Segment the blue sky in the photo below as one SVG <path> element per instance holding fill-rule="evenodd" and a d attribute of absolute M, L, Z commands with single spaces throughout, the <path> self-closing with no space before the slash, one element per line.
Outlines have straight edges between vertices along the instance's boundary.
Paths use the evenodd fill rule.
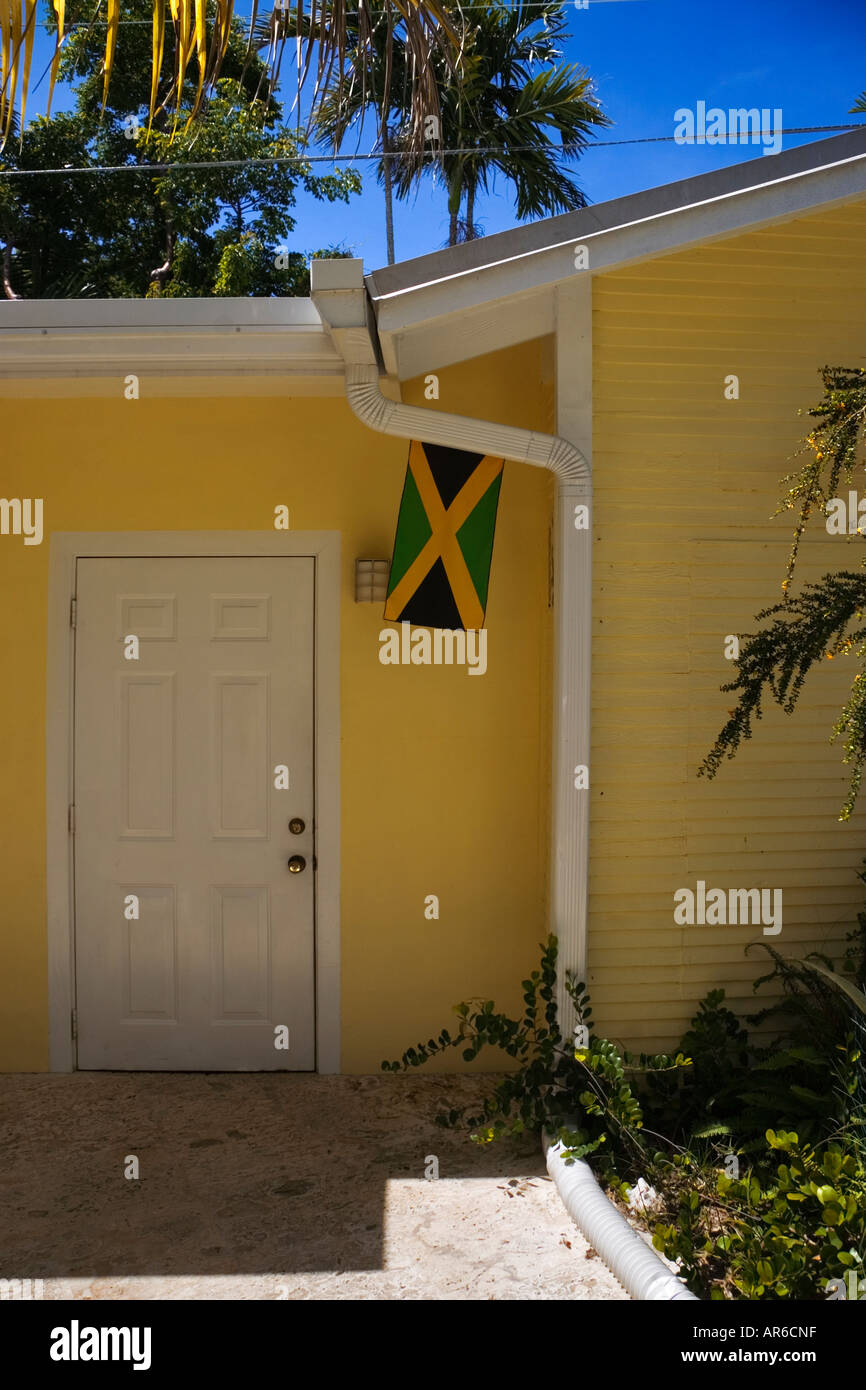
<path fill-rule="evenodd" d="M 866 88 L 866 5 L 860 0 L 762 0 L 727 0 L 726 5 L 695 4 L 693 0 L 591 0 L 584 11 L 568 5 L 570 35 L 563 57 L 588 69 L 604 108 L 615 124 L 599 134 L 599 141 L 673 135 L 675 111 L 704 101 L 708 107 L 782 108 L 784 127 L 843 124 L 856 96 Z M 596 203 L 757 156 L 755 146 L 683 145 L 669 143 L 591 149 L 579 160 L 575 176 L 590 201 Z M 295 211 L 297 227 L 290 246 L 304 250 L 340 242 L 363 259 L 368 270 L 385 264 L 384 204 L 372 168 L 364 165 L 365 189 L 347 205 L 322 203 L 301 193 Z M 448 221 L 443 189 L 425 184 L 413 199 L 395 207 L 395 236 L 398 261 L 437 249 L 447 241 Z M 488 234 L 517 225 L 508 186 L 503 181 L 477 205 L 476 218 Z M 33 66 L 34 83 L 41 74 L 50 53 L 49 40 L 40 35 Z M 44 110 L 47 82 L 42 82 L 31 99 L 30 114 Z M 784 136 L 783 149 L 824 137 Z M 283 67 L 287 86 L 294 80 L 288 47 Z M 249 13 L 249 0 L 238 0 L 238 13 Z M 56 109 L 66 105 L 63 92 L 57 92 Z M 372 138 L 372 125 L 365 132 L 365 143 Z"/>

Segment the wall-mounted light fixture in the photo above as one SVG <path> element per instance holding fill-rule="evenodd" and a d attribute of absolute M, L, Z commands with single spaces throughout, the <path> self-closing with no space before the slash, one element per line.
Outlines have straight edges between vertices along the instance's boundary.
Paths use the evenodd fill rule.
<path fill-rule="evenodd" d="M 384 603 L 387 596 L 387 589 L 390 570 L 390 562 L 386 560 L 370 559 L 355 559 L 355 602 Z"/>

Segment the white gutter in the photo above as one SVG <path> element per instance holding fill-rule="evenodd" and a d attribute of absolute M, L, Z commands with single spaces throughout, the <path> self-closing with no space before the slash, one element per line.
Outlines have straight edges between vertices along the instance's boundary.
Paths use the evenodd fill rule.
<path fill-rule="evenodd" d="M 395 355 L 434 322 L 440 331 L 472 309 L 487 310 L 516 294 L 548 292 L 575 279 L 574 249 L 586 245 L 592 275 L 800 216 L 862 197 L 866 187 L 866 123 L 854 124 L 848 132 L 812 144 L 753 159 L 471 241 L 372 272 L 366 281 L 375 306 L 380 341 L 394 344 Z M 474 336 L 474 354 L 482 352 L 480 324 Z"/>
<path fill-rule="evenodd" d="M 589 1166 L 580 1159 L 567 1166 L 562 1156 L 563 1148 L 560 1142 L 553 1143 L 546 1134 L 543 1141 L 548 1170 L 570 1215 L 588 1241 L 632 1298 L 644 1301 L 699 1300 L 650 1248 L 600 1189 Z"/>
<path fill-rule="evenodd" d="M 574 968 L 585 979 L 585 936 L 588 881 L 588 790 L 575 789 L 575 766 L 589 763 L 591 575 L 591 526 L 576 526 L 576 507 L 591 508 L 592 482 L 590 465 L 579 449 L 561 437 L 409 405 L 389 399 L 380 390 L 376 331 L 364 284 L 361 260 L 311 261 L 312 299 L 346 364 L 346 395 L 353 412 L 367 427 L 395 437 L 468 450 L 548 469 L 557 479 L 554 536 L 555 615 L 553 783 L 550 928 L 560 942 L 559 1021 L 564 1037 L 571 1036 L 571 1015 L 562 982 L 564 968 Z M 544 1141 L 548 1165 L 568 1212 L 630 1295 L 643 1299 L 694 1298 L 633 1230 L 598 1187 L 586 1163 L 564 1164 L 558 1146 Z"/>
<path fill-rule="evenodd" d="M 576 242 L 588 243 L 600 237 L 612 237 L 620 233 L 635 232 L 654 223 L 676 217 L 687 223 L 690 215 L 702 214 L 705 210 L 730 205 L 733 200 L 749 195 L 756 201 L 759 195 L 780 191 L 787 195 L 786 186 L 805 177 L 801 170 L 781 178 L 770 178 L 750 184 L 746 188 L 729 190 L 691 202 L 684 201 L 673 207 L 592 229 L 589 225 L 590 209 L 580 209 L 586 229 L 546 245 L 517 250 L 510 256 L 500 255 L 495 261 L 454 271 L 426 281 L 422 280 L 402 288 L 376 294 L 376 304 L 388 302 L 457 280 L 480 275 L 481 271 L 492 270 L 531 258 L 562 250 L 567 251 L 571 257 Z M 849 158 L 831 162 L 807 173 L 842 173 L 844 178 L 844 196 L 855 196 L 856 192 L 847 176 L 859 166 L 862 174 L 863 154 L 859 153 Z M 612 200 L 607 206 L 614 208 L 620 200 Z M 660 191 L 652 188 L 644 198 Z M 758 219 L 751 213 L 749 219 L 752 224 Z M 375 275 L 383 275 L 380 270 L 369 278 L 375 282 Z M 677 245 L 685 238 L 679 237 L 673 244 Z M 812 201 L 805 204 L 807 208 L 815 205 Z M 592 258 L 594 266 L 601 263 Z M 795 204 L 796 210 L 801 211 L 799 204 Z M 642 195 L 626 195 L 632 198 Z"/>
<path fill-rule="evenodd" d="M 266 376 L 283 380 L 289 375 L 325 378 L 343 377 L 343 361 L 309 299 L 224 299 L 209 300 L 167 299 L 141 300 L 0 300 L 0 380 L 26 378 L 118 377 L 118 362 L 125 364 L 125 371 L 154 378 Z"/>

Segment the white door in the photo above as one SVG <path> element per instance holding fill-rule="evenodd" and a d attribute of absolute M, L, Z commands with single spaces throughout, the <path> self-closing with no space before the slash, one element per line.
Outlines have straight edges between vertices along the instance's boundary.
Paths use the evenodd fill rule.
<path fill-rule="evenodd" d="M 74 813 L 76 1001 L 80 1069 L 203 1070 L 314 1070 L 313 650 L 314 558 L 175 558 L 82 559 L 78 562 L 75 661 Z"/>

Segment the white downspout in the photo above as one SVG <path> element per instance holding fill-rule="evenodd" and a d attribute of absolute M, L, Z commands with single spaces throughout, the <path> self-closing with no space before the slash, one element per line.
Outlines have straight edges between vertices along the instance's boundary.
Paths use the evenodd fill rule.
<path fill-rule="evenodd" d="M 380 390 L 377 365 L 346 362 L 346 398 L 358 418 L 371 428 L 396 437 L 463 449 L 548 469 L 557 476 L 554 531 L 554 674 L 552 846 L 551 858 L 550 929 L 558 937 L 560 952 L 557 998 L 562 1035 L 572 1034 L 573 1014 L 563 981 L 565 968 L 573 969 L 581 980 L 587 979 L 585 942 L 588 875 L 588 790 L 575 787 L 577 766 L 589 766 L 591 571 L 591 532 L 588 521 L 591 510 L 592 482 L 590 466 L 580 451 L 567 440 L 515 427 L 403 404 L 386 398 Z"/>
<path fill-rule="evenodd" d="M 479 452 L 550 469 L 559 479 L 561 496 L 563 487 L 573 488 L 575 497 L 588 498 L 591 492 L 591 478 L 588 464 L 579 451 L 564 439 L 519 428 L 404 404 L 384 397 L 379 387 L 379 371 L 376 365 L 346 363 L 346 395 L 354 412 L 368 426 L 385 434 Z"/>
<path fill-rule="evenodd" d="M 550 927 L 560 942 L 558 999 L 560 1027 L 566 1039 L 571 1035 L 572 1013 L 562 978 L 567 967 L 586 980 L 586 917 L 588 882 L 588 791 L 575 788 L 575 768 L 589 765 L 591 613 L 591 523 L 592 478 L 590 465 L 579 449 L 561 437 L 408 405 L 386 398 L 380 390 L 376 331 L 359 260 L 311 261 L 311 296 L 344 361 L 347 399 L 355 415 L 369 428 L 395 437 L 453 447 L 549 469 L 557 478 L 554 532 L 554 606 L 555 612 L 553 782 Z M 568 1166 L 560 1157 L 561 1146 L 543 1140 L 549 1168 L 570 1215 L 633 1298 L 694 1298 L 622 1218 L 597 1185 L 587 1164 L 580 1161 Z M 576 526 L 576 507 L 587 508 L 586 525 Z"/>
<path fill-rule="evenodd" d="M 589 767 L 591 616 L 592 584 L 591 553 L 592 468 L 580 450 L 565 438 L 389 400 L 380 389 L 378 336 L 364 281 L 361 259 L 311 261 L 311 297 L 344 362 L 347 399 L 356 416 L 371 429 L 400 438 L 464 449 L 551 470 L 557 479 L 554 526 L 554 684 L 550 890 L 550 929 L 559 941 L 558 1003 L 560 1027 L 566 1038 L 572 1033 L 573 1014 L 564 986 L 564 970 L 571 968 L 586 981 L 589 790 L 575 787 L 577 767 Z M 576 508 L 585 508 L 586 517 L 576 518 Z"/>

